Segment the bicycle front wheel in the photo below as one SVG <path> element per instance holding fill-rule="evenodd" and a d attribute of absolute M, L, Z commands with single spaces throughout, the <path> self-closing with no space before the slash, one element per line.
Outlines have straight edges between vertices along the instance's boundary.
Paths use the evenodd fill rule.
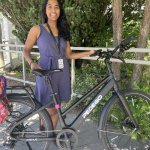
<path fill-rule="evenodd" d="M 36 150 L 47 150 L 49 147 L 51 142 L 49 141 L 41 141 L 43 142 L 31 141 L 26 142 L 20 141 L 12 141 L 4 146 L 3 146 L 5 141 L 6 141 L 7 136 L 4 133 L 8 126 L 17 119 L 22 117 L 22 116 L 26 114 L 34 108 L 34 106 L 30 99 L 26 96 L 19 96 L 19 93 L 18 95 L 12 96 L 10 96 L 8 95 L 9 104 L 12 105 L 12 112 L 8 117 L 6 121 L 0 126 L 1 131 L 0 136 L 0 149 L 2 148 L 3 150 L 7 149 L 24 150 L 31 150 L 29 149 Z M 53 125 L 51 119 L 48 115 L 49 115 L 47 111 L 46 110 L 42 110 L 37 114 L 26 120 L 14 128 L 14 129 L 11 134 L 13 138 L 32 138 L 37 139 L 35 138 L 53 137 L 53 132 L 48 132 L 52 130 L 53 130 Z M 43 123 L 46 132 L 40 132 L 39 127 L 39 118 L 41 118 L 41 120 Z M 37 101 L 35 99 L 35 108 L 37 109 L 41 107 L 41 104 Z"/>
<path fill-rule="evenodd" d="M 149 150 L 150 148 L 150 143 L 149 139 L 150 135 L 150 96 L 143 92 L 135 90 L 128 90 L 130 91 L 123 92 L 126 100 L 129 106 L 134 117 L 138 123 L 139 129 L 135 130 L 135 127 L 124 107 L 121 102 L 118 96 L 113 96 L 107 103 L 103 110 L 105 111 L 104 114 L 101 131 L 100 130 L 102 137 L 102 141 L 106 150 L 111 150 L 109 149 L 118 150 Z"/>

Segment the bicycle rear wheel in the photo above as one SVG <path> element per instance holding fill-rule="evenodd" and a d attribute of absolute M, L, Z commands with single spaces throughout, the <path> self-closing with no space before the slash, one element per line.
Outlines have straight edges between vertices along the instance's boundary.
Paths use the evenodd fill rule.
<path fill-rule="evenodd" d="M 6 137 L 3 133 L 10 124 L 18 118 L 27 113 L 34 107 L 33 104 L 30 99 L 26 96 L 24 96 L 20 97 L 18 93 L 18 95 L 12 97 L 8 95 L 9 103 L 12 104 L 13 108 L 13 110 L 12 112 L 7 119 L 0 127 L 1 131 L 0 136 L 1 137 L 0 142 L 0 149 L 2 148 L 3 150 L 7 148 L 7 149 L 24 150 L 31 150 L 29 149 L 38 150 L 47 150 L 49 147 L 51 142 L 50 141 L 36 142 L 37 141 L 33 142 L 14 141 L 6 147 L 3 146 Z M 48 113 L 46 110 L 42 110 L 37 114 L 33 116 L 27 120 L 17 126 L 13 131 L 11 135 L 16 138 L 26 138 L 49 137 L 53 137 L 53 132 L 48 132 L 46 133 L 44 132 L 36 134 L 30 133 L 33 132 L 40 132 L 39 127 L 39 117 L 40 117 L 43 123 L 45 130 L 45 131 L 49 131 L 53 130 L 53 125 L 51 119 L 48 115 Z M 35 99 L 35 107 L 38 108 L 42 105 L 37 101 Z M 31 132 L 29 133 L 22 133 L 24 132 Z M 23 132 L 21 133 L 16 133 L 18 132 Z"/>
<path fill-rule="evenodd" d="M 138 123 L 139 127 L 138 131 L 133 129 L 135 129 L 134 125 L 126 111 L 124 107 L 120 101 L 118 96 L 113 96 L 107 103 L 103 110 L 104 110 L 103 122 L 102 123 L 102 128 L 100 128 L 102 137 L 102 141 L 104 146 L 106 150 L 114 149 L 115 150 L 149 150 L 150 148 L 150 142 L 149 138 L 150 134 L 150 96 L 143 92 L 135 90 L 131 90 L 129 91 L 123 92 L 127 101 L 128 104 L 132 112 L 134 117 Z"/>

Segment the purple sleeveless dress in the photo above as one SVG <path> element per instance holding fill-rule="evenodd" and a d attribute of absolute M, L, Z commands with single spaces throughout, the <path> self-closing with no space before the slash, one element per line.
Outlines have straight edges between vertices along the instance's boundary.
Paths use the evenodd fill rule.
<path fill-rule="evenodd" d="M 40 57 L 38 65 L 41 66 L 42 70 L 51 69 L 58 69 L 58 64 L 59 54 L 56 47 L 55 43 L 51 34 L 47 31 L 45 27 L 41 24 L 42 25 L 39 25 L 41 30 L 37 43 L 39 49 L 40 55 Z M 68 61 L 65 54 L 66 53 L 67 43 L 65 39 L 64 38 L 60 38 L 60 55 L 62 60 L 63 58 L 64 65 L 63 72 L 51 74 L 50 78 L 53 86 L 54 92 L 57 93 L 56 97 L 58 101 L 67 101 L 70 99 L 71 89 L 70 77 Z M 52 101 L 51 92 L 49 88 L 48 83 L 44 84 L 44 78 L 42 77 L 37 76 L 36 81 L 35 91 L 35 95 L 37 100 L 44 105 L 45 104 L 48 102 Z M 55 106 L 55 104 L 53 102 L 48 108 L 56 107 Z M 58 42 L 58 38 L 59 37 L 55 36 L 57 42 Z"/>

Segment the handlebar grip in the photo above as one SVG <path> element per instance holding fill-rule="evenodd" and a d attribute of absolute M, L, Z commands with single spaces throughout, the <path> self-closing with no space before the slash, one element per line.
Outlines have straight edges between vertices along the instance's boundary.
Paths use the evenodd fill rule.
<path fill-rule="evenodd" d="M 90 55 L 90 57 L 95 56 L 97 56 L 97 51 L 95 52 L 94 53 Z"/>
<path fill-rule="evenodd" d="M 99 56 L 99 54 L 102 50 L 103 49 L 100 49 L 96 50 L 92 55 L 91 53 L 90 57 L 95 56 Z"/>
<path fill-rule="evenodd" d="M 121 43 L 123 46 L 127 46 L 131 40 L 132 40 L 136 37 L 135 36 L 134 34 L 130 36 L 126 39 L 121 42 Z"/>

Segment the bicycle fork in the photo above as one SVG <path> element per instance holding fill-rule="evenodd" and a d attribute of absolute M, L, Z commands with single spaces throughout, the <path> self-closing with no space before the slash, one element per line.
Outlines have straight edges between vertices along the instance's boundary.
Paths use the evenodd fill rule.
<path fill-rule="evenodd" d="M 136 131 L 138 128 L 138 124 L 134 117 L 133 116 L 133 115 L 126 100 L 125 99 L 124 95 L 123 95 L 122 91 L 117 88 L 115 90 L 122 103 L 119 103 L 120 107 L 124 108 L 123 107 L 124 106 L 129 116 L 133 123 L 135 127 L 134 131 Z M 122 109 L 123 111 L 125 110 L 123 109 Z M 123 112 L 124 114 L 126 113 L 124 112 Z M 122 105 L 123 105 L 123 106 L 122 106 Z"/>
<path fill-rule="evenodd" d="M 122 104 L 120 102 L 120 106 L 123 107 L 123 106 L 121 106 L 123 104 L 128 114 L 129 114 L 129 116 L 133 123 L 135 127 L 135 130 L 139 129 L 138 128 L 138 124 L 134 118 L 132 113 L 126 100 L 125 99 L 124 95 L 121 90 L 120 90 L 117 82 L 114 78 L 114 76 L 111 69 L 109 62 L 110 57 L 109 57 L 105 59 L 105 63 L 109 73 L 109 77 L 110 75 L 114 82 L 114 89 L 120 99 L 122 103 Z M 123 113 L 125 113 L 124 111 Z"/>

